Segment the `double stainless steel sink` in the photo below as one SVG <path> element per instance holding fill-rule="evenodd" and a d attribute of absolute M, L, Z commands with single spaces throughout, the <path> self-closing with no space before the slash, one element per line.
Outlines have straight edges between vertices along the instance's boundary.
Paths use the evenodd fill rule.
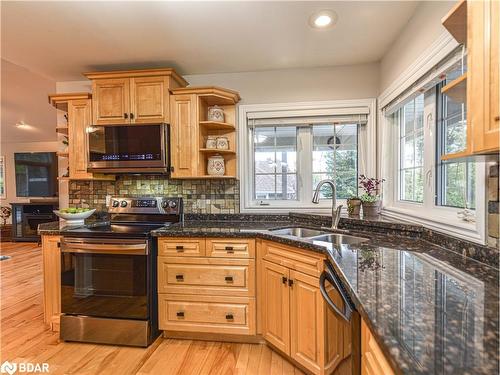
<path fill-rule="evenodd" d="M 351 244 L 355 244 L 365 242 L 369 240 L 366 238 L 360 237 L 344 234 L 336 233 L 332 233 L 324 231 L 314 229 L 299 227 L 287 227 L 289 228 L 270 229 L 275 234 L 307 239 L 309 240 L 330 243 L 334 245 Z"/>

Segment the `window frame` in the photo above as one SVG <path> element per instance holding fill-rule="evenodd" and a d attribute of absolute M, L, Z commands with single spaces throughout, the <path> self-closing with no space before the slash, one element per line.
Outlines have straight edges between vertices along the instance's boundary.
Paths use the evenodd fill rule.
<path fill-rule="evenodd" d="M 354 114 L 357 108 L 370 108 L 367 117 L 367 124 L 358 128 L 358 174 L 366 174 L 375 177 L 376 169 L 376 99 L 370 99 L 325 101 L 311 102 L 283 103 L 241 105 L 237 108 L 239 113 L 238 120 L 238 155 L 239 163 L 238 174 L 240 181 L 240 213 L 287 213 L 291 211 L 302 211 L 324 213 L 331 212 L 331 201 L 327 199 L 321 199 L 319 204 L 312 204 L 313 191 L 311 182 L 303 181 L 300 171 L 309 168 L 312 162 L 312 134 L 300 134 L 297 146 L 297 152 L 305 146 L 299 140 L 311 145 L 311 153 L 308 153 L 297 159 L 297 178 L 298 200 L 278 200 L 265 205 L 257 205 L 253 197 L 253 154 L 251 134 L 247 118 L 247 113 L 256 112 L 296 111 L 304 110 L 327 111 L 338 110 L 345 114 L 351 108 Z M 346 199 L 337 199 L 338 204 L 342 204 L 346 211 Z"/>

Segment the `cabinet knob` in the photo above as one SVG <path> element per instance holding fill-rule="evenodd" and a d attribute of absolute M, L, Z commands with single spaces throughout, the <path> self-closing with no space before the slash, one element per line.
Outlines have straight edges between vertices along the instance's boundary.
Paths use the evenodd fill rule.
<path fill-rule="evenodd" d="M 291 279 L 288 280 L 288 285 L 291 287 L 293 287 L 294 281 Z"/>
<path fill-rule="evenodd" d="M 128 114 L 126 113 L 124 113 L 124 118 L 127 119 L 128 119 Z"/>
<path fill-rule="evenodd" d="M 184 281 L 184 276 L 182 274 L 178 274 L 177 276 L 176 274 L 176 280 L 179 281 Z"/>
<path fill-rule="evenodd" d="M 287 277 L 283 276 L 282 277 L 282 283 L 286 285 L 287 283 L 287 279 L 288 281 Z"/>
<path fill-rule="evenodd" d="M 500 116 L 497 116 L 493 119 L 497 122 L 500 121 Z"/>
<path fill-rule="evenodd" d="M 176 314 L 178 318 L 183 318 L 184 316 L 184 312 L 182 311 L 177 312 Z"/>
<path fill-rule="evenodd" d="M 134 118 L 134 114 L 132 113 L 130 113 L 130 119 L 133 120 Z"/>
<path fill-rule="evenodd" d="M 233 277 L 231 276 L 226 276 L 225 279 L 226 282 L 231 283 L 233 282 Z"/>
<path fill-rule="evenodd" d="M 229 313 L 230 314 L 226 314 L 226 320 L 234 320 L 234 318 L 233 314 Z"/>

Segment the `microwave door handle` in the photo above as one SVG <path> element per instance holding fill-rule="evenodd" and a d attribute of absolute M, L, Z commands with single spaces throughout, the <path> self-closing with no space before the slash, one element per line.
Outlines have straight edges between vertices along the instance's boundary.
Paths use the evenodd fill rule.
<path fill-rule="evenodd" d="M 350 307 L 349 303 L 344 295 L 337 282 L 332 275 L 325 271 L 320 275 L 320 291 L 323 297 L 330 307 L 331 307 L 335 314 L 348 323 L 352 322 L 351 321 L 352 310 Z M 345 308 L 345 312 L 342 312 L 337 306 L 330 298 L 326 290 L 325 284 L 327 280 L 332 283 L 339 293 L 343 300 Z"/>

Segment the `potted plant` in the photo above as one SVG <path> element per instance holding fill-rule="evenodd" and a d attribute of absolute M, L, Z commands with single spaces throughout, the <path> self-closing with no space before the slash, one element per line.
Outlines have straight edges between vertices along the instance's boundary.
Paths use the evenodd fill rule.
<path fill-rule="evenodd" d="M 361 199 L 357 196 L 352 194 L 347 200 L 347 209 L 349 216 L 359 216 L 361 207 Z"/>
<path fill-rule="evenodd" d="M 377 216 L 380 212 L 380 204 L 381 202 L 379 192 L 380 186 L 385 180 L 383 179 L 369 178 L 364 175 L 359 175 L 359 185 L 365 192 L 359 197 L 362 203 L 363 211 L 363 215 L 368 217 L 373 216 Z"/>

